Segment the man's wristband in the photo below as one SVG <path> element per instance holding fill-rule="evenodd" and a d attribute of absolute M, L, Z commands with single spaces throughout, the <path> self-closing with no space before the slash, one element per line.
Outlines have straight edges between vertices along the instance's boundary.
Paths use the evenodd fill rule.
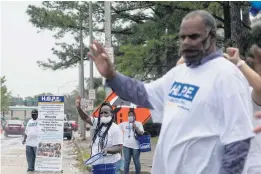
<path fill-rule="evenodd" d="M 241 60 L 235 65 L 239 68 L 246 63 L 245 62 L 244 60 L 243 60 Z"/>

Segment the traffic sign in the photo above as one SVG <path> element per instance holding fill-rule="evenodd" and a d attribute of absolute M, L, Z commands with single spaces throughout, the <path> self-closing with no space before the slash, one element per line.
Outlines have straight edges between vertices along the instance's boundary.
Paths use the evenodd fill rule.
<path fill-rule="evenodd" d="M 92 111 L 94 108 L 94 101 L 93 100 L 89 100 L 89 99 L 84 98 L 82 99 L 81 100 L 81 106 L 82 110 L 86 111 L 84 112 L 88 111 Z"/>
<path fill-rule="evenodd" d="M 87 99 L 85 98 L 81 98 L 81 109 L 86 112 L 87 110 Z"/>
<path fill-rule="evenodd" d="M 94 110 L 94 101 L 92 100 L 87 100 L 87 111 L 91 111 Z"/>
<path fill-rule="evenodd" d="M 146 108 L 142 108 L 138 107 L 139 108 L 134 108 L 134 111 L 136 115 L 136 120 L 144 124 L 150 119 L 151 115 L 150 110 Z M 117 124 L 121 123 L 122 122 L 128 121 L 128 113 L 130 109 L 131 108 L 132 108 L 132 105 L 130 105 L 130 107 L 123 107 L 117 112 L 115 116 L 116 116 L 116 120 Z M 104 100 L 111 103 L 110 104 L 113 106 L 113 109 L 117 108 L 118 104 L 116 107 L 114 104 L 116 98 L 118 98 L 118 97 L 115 92 L 111 92 L 111 94 Z M 99 115 L 99 110 L 101 106 L 100 106 L 91 114 L 95 117 L 98 117 Z"/>
<path fill-rule="evenodd" d="M 89 99 L 91 100 L 95 100 L 96 98 L 96 94 L 95 89 L 90 89 L 89 92 Z"/>

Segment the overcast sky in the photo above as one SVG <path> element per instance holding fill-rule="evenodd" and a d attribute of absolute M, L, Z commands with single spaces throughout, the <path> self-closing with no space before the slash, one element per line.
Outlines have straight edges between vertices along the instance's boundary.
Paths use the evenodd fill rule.
<path fill-rule="evenodd" d="M 12 93 L 13 96 L 19 96 L 23 97 L 35 95 L 44 92 L 50 92 L 54 94 L 58 94 L 58 87 L 60 94 L 71 92 L 78 84 L 78 69 L 77 67 L 64 70 L 50 71 L 52 70 L 42 70 L 36 62 L 39 60 L 47 60 L 47 58 L 56 58 L 52 55 L 51 48 L 54 46 L 55 40 L 52 36 L 53 33 L 48 31 L 37 33 L 38 29 L 33 26 L 29 21 L 29 17 L 26 13 L 27 6 L 30 4 L 35 5 L 39 5 L 42 3 L 38 1 L 26 2 L 21 2 L 1 2 L 1 76 L 6 76 L 7 81 L 6 84 L 8 88 Z M 85 77 L 89 77 L 89 64 L 85 63 Z M 94 75 L 98 77 L 98 71 L 95 69 Z M 68 38 L 68 41 L 72 40 L 74 38 Z"/>

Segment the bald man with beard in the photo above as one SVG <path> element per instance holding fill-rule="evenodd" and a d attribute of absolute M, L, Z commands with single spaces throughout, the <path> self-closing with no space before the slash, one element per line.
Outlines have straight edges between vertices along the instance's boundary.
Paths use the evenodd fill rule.
<path fill-rule="evenodd" d="M 157 146 L 155 150 L 151 174 L 158 174 L 236 174 L 242 172 L 250 146 L 250 140 L 254 137 L 253 128 L 250 117 L 253 113 L 252 106 L 249 101 L 251 100 L 248 83 L 245 77 L 236 66 L 224 58 L 222 51 L 218 49 L 216 45 L 217 37 L 217 27 L 214 17 L 208 12 L 202 10 L 199 10 L 188 13 L 183 19 L 180 28 L 180 52 L 184 59 L 185 63 L 178 66 L 174 67 L 162 77 L 150 83 L 146 84 L 142 82 L 123 75 L 115 71 L 108 55 L 104 48 L 96 41 L 91 47 L 93 55 L 89 53 L 101 75 L 107 79 L 107 83 L 119 97 L 143 107 L 149 108 L 154 122 L 162 122 L 162 127 Z"/>

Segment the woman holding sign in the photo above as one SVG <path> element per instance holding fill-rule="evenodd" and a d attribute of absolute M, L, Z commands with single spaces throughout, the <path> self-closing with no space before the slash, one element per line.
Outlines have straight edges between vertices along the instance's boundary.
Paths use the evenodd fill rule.
<path fill-rule="evenodd" d="M 92 151 L 91 149 L 92 154 L 91 155 L 92 157 L 98 154 L 103 153 L 104 156 L 91 164 L 93 165 L 114 163 L 116 168 L 116 173 L 119 173 L 120 169 L 120 162 L 121 156 L 120 154 L 122 150 L 123 140 L 123 134 L 121 130 L 118 125 L 113 122 L 114 118 L 113 109 L 111 105 L 109 103 L 105 102 L 101 105 L 99 112 L 99 117 L 97 118 L 92 117 L 88 115 L 81 109 L 80 104 L 81 98 L 78 96 L 76 99 L 76 107 L 80 116 L 82 120 L 94 127 L 94 134 L 92 140 Z"/>

